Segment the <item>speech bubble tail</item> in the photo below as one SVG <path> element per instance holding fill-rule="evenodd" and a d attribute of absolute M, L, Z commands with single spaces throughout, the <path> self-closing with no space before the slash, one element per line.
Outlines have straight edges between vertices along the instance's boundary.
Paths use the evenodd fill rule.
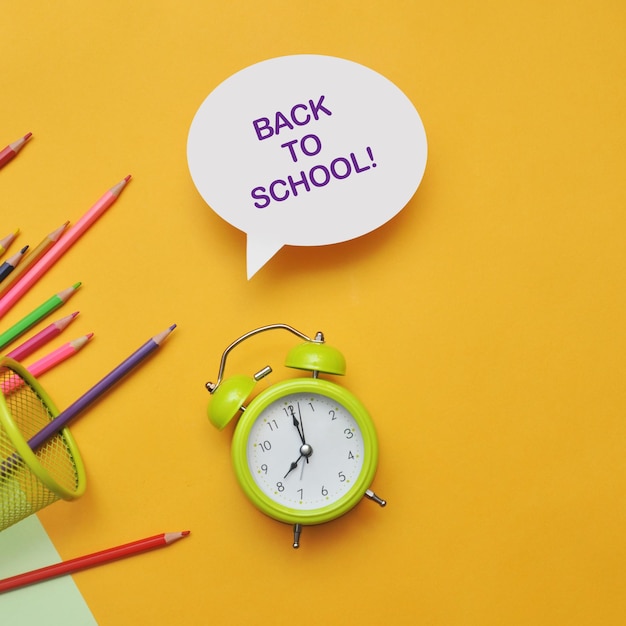
<path fill-rule="evenodd" d="M 272 240 L 254 238 L 248 234 L 247 243 L 247 277 L 249 281 L 259 269 L 260 269 L 283 247 L 283 243 Z"/>

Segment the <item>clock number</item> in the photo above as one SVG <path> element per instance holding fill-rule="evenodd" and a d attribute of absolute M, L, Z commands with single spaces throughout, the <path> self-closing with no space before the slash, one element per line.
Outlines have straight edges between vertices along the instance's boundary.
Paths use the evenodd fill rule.
<path fill-rule="evenodd" d="M 355 458 L 352 452 L 350 451 L 349 450 L 348 457 L 349 460 L 353 460 Z"/>
<path fill-rule="evenodd" d="M 331 417 L 331 421 L 333 421 L 337 419 L 336 416 L 335 411 L 330 409 L 329 414 Z"/>
<path fill-rule="evenodd" d="M 275 419 L 269 420 L 271 421 L 266 422 L 267 425 L 272 432 L 276 429 L 278 429 L 278 424 L 276 420 Z"/>
<path fill-rule="evenodd" d="M 300 495 L 300 498 L 302 501 L 303 497 L 303 490 L 302 488 L 297 490 Z"/>
<path fill-rule="evenodd" d="M 338 475 L 340 482 L 344 482 L 346 481 L 346 477 L 344 473 L 340 471 L 338 474 Z"/>
<path fill-rule="evenodd" d="M 268 467 L 267 464 L 262 464 L 260 467 L 261 471 L 263 471 L 266 475 L 268 471 Z"/>
<path fill-rule="evenodd" d="M 347 428 L 344 431 L 344 432 L 346 439 L 350 439 L 354 437 L 354 434 L 351 429 Z"/>
<path fill-rule="evenodd" d="M 327 496 L 328 494 L 328 490 L 323 486 L 322 485 L 321 491 L 321 495 L 323 496 Z"/>
<path fill-rule="evenodd" d="M 285 489 L 285 488 L 282 482 L 277 482 L 276 485 L 277 489 L 279 492 L 283 492 Z"/>
<path fill-rule="evenodd" d="M 271 442 L 267 440 L 263 441 L 258 444 L 264 452 L 265 451 L 269 451 L 271 448 Z"/>

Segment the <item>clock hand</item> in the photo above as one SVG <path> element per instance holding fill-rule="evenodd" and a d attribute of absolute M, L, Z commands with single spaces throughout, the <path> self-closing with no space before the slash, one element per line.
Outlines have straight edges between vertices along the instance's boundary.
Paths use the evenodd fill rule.
<path fill-rule="evenodd" d="M 311 446 L 307 444 L 303 444 L 300 448 L 300 455 L 296 461 L 292 462 L 288 471 L 283 478 L 286 478 L 292 471 L 296 469 L 301 458 L 305 457 L 307 461 L 313 452 L 313 450 Z M 302 473 L 301 476 L 302 479 Z"/>
<path fill-rule="evenodd" d="M 288 471 L 285 475 L 284 478 L 286 478 L 292 471 L 296 469 L 299 461 L 302 458 L 303 454 L 300 454 L 300 455 L 297 460 L 291 463 Z"/>
<path fill-rule="evenodd" d="M 303 445 L 306 443 L 303 430 L 301 430 L 301 425 L 296 416 L 295 413 L 294 409 L 292 405 L 288 405 L 290 406 L 288 408 L 292 416 L 293 425 L 295 426 L 298 432 L 298 434 L 301 440 Z"/>
<path fill-rule="evenodd" d="M 300 419 L 301 439 L 302 437 L 303 446 L 307 446 L 308 445 L 306 442 L 305 438 L 303 422 L 301 414 L 300 403 L 298 402 L 297 404 L 298 408 L 298 412 Z M 308 463 L 310 454 L 305 454 L 306 460 L 307 465 Z"/>

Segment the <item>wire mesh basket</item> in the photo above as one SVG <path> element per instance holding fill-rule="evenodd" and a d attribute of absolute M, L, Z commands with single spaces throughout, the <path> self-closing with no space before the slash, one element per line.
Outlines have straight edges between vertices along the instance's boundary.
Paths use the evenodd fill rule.
<path fill-rule="evenodd" d="M 86 484 L 84 466 L 73 437 L 66 427 L 33 451 L 28 441 L 57 415 L 58 411 L 49 397 L 36 380 L 17 362 L 5 357 L 0 359 L 0 532 L 10 526 L 60 499 L 70 500 L 78 497 L 84 493 Z"/>

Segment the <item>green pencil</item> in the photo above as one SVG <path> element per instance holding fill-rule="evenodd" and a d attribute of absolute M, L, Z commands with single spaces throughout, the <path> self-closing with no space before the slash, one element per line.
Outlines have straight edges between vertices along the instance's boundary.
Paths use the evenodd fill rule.
<path fill-rule="evenodd" d="M 62 305 L 71 297 L 80 286 L 80 281 L 72 286 L 54 295 L 13 326 L 6 331 L 0 334 L 0 350 L 1 350 L 27 331 Z"/>

